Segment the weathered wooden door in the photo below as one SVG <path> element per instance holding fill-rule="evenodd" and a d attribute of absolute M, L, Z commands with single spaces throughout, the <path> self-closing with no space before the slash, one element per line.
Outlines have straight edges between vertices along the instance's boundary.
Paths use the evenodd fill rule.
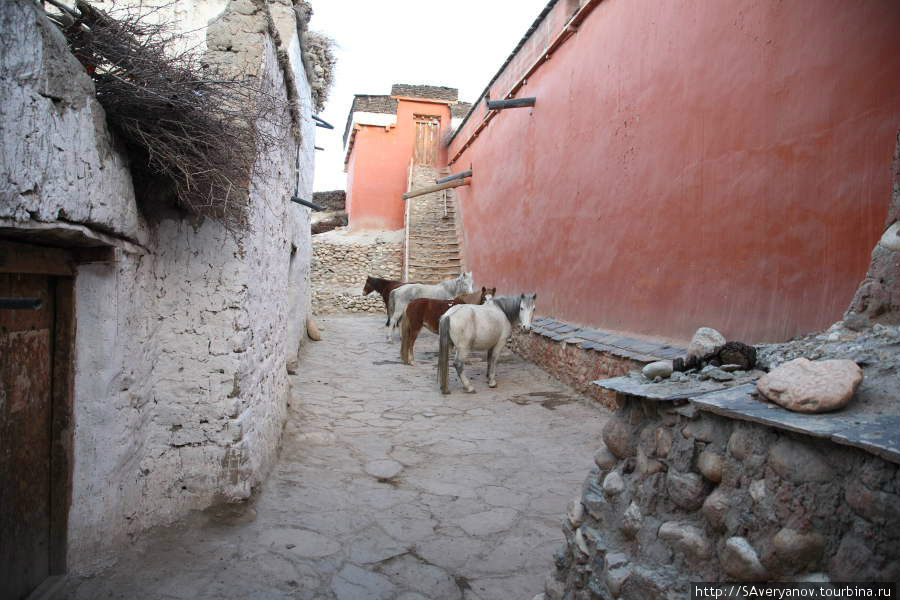
<path fill-rule="evenodd" d="M 439 117 L 431 116 L 415 115 L 416 129 L 416 138 L 414 156 L 414 163 L 418 165 L 435 165 L 437 160 L 437 153 L 439 141 L 440 127 L 440 121 Z"/>
<path fill-rule="evenodd" d="M 50 574 L 51 480 L 51 431 L 52 369 L 55 313 L 53 279 L 47 275 L 0 273 L 0 298 L 40 298 L 43 306 L 36 310 L 17 310 L 0 307 L 0 590 L 4 599 L 23 599 Z"/>

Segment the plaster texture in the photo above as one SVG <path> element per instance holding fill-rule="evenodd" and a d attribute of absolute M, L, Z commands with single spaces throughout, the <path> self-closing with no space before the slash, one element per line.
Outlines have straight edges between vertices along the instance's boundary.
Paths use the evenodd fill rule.
<path fill-rule="evenodd" d="M 46 222 L 59 221 L 80 223 L 139 242 L 147 236 L 136 205 L 127 160 L 118 150 L 107 129 L 104 112 L 94 97 L 93 83 L 68 48 L 64 37 L 29 1 L 15 0 L 0 5 L 0 28 L 5 33 L 0 38 L 0 132 L 3 142 L 0 146 L 0 218 L 19 222 L 38 221 Z"/>
<path fill-rule="evenodd" d="M 227 56 L 234 66 L 251 68 L 276 97 L 288 98 L 287 85 L 296 86 L 295 124 L 283 143 L 260 153 L 251 173 L 248 232 L 232 235 L 216 223 L 157 208 L 151 221 L 144 218 L 134 196 L 126 161 L 105 126 L 104 112 L 94 100 L 92 84 L 57 33 L 32 2 L 18 1 L 0 4 L 4 32 L 2 114 L 4 171 L 10 174 L 3 183 L 0 213 L 6 228 L 20 226 L 20 233 L 42 231 L 41 243 L 68 245 L 68 239 L 47 237 L 54 226 L 83 226 L 106 234 L 92 237 L 94 245 L 125 238 L 141 245 L 123 244 L 111 262 L 79 264 L 75 281 L 77 330 L 74 387 L 74 468 L 68 539 L 68 568 L 71 573 L 90 573 L 109 565 L 145 528 L 171 522 L 190 510 L 249 497 L 273 465 L 286 414 L 288 362 L 295 362 L 309 308 L 309 210 L 288 201 L 298 183 L 301 196 L 312 196 L 314 138 L 309 95 L 293 19 L 280 21 L 282 34 L 275 36 L 267 5 L 232 1 L 210 32 L 210 60 L 221 54 L 215 45 L 233 34 L 239 51 Z M 286 108 L 283 122 L 292 122 Z"/>
<path fill-rule="evenodd" d="M 697 0 L 665 3 L 598 2 L 573 34 L 529 75 L 515 97 L 537 97 L 535 107 L 501 110 L 465 148 L 486 115 L 485 102 L 478 102 L 448 148 L 453 171 L 473 168 L 472 184 L 456 188 L 465 224 L 467 261 L 477 280 L 492 281 L 502 289 L 528 289 L 538 293 L 544 315 L 596 327 L 685 340 L 700 326 L 714 326 L 730 341 L 773 342 L 827 327 L 842 314 L 866 271 L 872 246 L 882 235 L 891 194 L 891 165 L 900 119 L 900 79 L 887 75 L 900 71 L 900 4 L 872 2 L 863 11 L 839 2 L 783 4 L 775 0 L 729 0 L 711 5 Z M 504 98 L 570 18 L 574 3 L 557 2 L 487 91 L 491 98 Z M 885 283 L 870 290 L 876 301 L 860 300 L 859 311 L 896 307 L 896 277 L 890 274 Z M 882 247 L 876 258 L 879 273 L 898 273 L 898 253 Z"/>
<path fill-rule="evenodd" d="M 563 542 L 558 521 L 591 464 L 591 456 L 573 449 L 595 445 L 608 413 L 586 406 L 577 394 L 511 353 L 504 354 L 498 367 L 498 388 L 487 389 L 483 360 L 472 366 L 478 393 L 441 396 L 431 364 L 407 367 L 396 357 L 397 347 L 384 343 L 380 316 L 328 316 L 320 318 L 323 341 L 303 347 L 301 372 L 292 379 L 293 393 L 279 462 L 257 496 L 245 503 L 227 504 L 195 514 L 173 526 L 148 533 L 122 554 L 118 565 L 94 578 L 70 579 L 66 599 L 153 597 L 203 599 L 286 597 L 325 599 L 392 598 L 489 599 L 530 598 L 540 591 L 554 548 Z M 437 350 L 437 337 L 422 336 L 419 349 L 433 359 Z"/>

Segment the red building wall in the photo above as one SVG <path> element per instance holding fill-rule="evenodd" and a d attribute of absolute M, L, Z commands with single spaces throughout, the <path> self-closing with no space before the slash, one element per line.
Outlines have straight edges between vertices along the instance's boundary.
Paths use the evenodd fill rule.
<path fill-rule="evenodd" d="M 395 230 L 404 228 L 404 202 L 402 195 L 407 191 L 408 171 L 415 144 L 415 126 L 414 115 L 433 115 L 441 118 L 441 136 L 450 128 L 451 113 L 448 104 L 428 101 L 399 99 L 396 125 L 388 127 L 368 125 L 358 125 L 347 165 L 347 206 L 349 225 L 352 230 Z M 447 160 L 447 149 L 442 143 L 438 155 L 438 165 L 445 165 Z"/>
<path fill-rule="evenodd" d="M 890 167 L 900 120 L 900 3 L 891 0 L 788 2 L 773 0 L 607 0 L 599 4 L 577 30 L 529 80 L 516 96 L 537 96 L 535 108 L 501 111 L 458 158 L 452 170 L 475 169 L 471 185 L 457 188 L 464 220 L 467 258 L 477 280 L 499 286 L 502 291 L 537 291 L 539 313 L 583 324 L 687 340 L 698 326 L 714 326 L 729 338 L 753 342 L 781 340 L 829 325 L 841 316 L 866 270 L 871 249 L 882 232 L 891 190 Z M 450 145 L 451 158 L 462 149 L 484 113 L 483 102 Z M 491 97 L 503 97 L 514 79 L 506 73 L 491 90 Z M 549 22 L 563 23 L 570 3 L 559 1 Z"/>

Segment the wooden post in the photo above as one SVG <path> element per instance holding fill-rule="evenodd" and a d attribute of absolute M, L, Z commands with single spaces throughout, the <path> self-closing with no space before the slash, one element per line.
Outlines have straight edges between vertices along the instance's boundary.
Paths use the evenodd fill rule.
<path fill-rule="evenodd" d="M 435 180 L 435 184 L 440 184 L 459 179 L 463 179 L 472 176 L 472 169 L 466 171 L 446 177 Z"/>
<path fill-rule="evenodd" d="M 459 180 L 455 180 L 444 183 L 413 190 L 403 195 L 403 199 L 408 199 L 422 195 L 446 189 L 470 184 L 467 179 L 461 179 Z"/>
<path fill-rule="evenodd" d="M 502 100 L 487 100 L 487 106 L 488 110 L 501 110 L 509 108 L 528 107 L 534 106 L 536 101 L 536 97 L 527 97 L 523 98 L 517 98 Z"/>

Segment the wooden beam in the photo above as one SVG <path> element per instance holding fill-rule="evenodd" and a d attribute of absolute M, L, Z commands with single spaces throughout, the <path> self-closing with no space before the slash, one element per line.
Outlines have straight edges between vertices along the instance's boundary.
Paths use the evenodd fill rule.
<path fill-rule="evenodd" d="M 402 195 L 404 199 L 408 199 L 430 193 L 469 184 L 469 179 L 459 179 L 451 181 L 411 191 Z"/>
<path fill-rule="evenodd" d="M 435 180 L 435 184 L 441 184 L 449 181 L 453 181 L 459 179 L 463 179 L 467 177 L 471 177 L 473 173 L 471 169 L 466 171 L 446 177 Z"/>
<path fill-rule="evenodd" d="M 524 97 L 522 98 L 516 98 L 501 100 L 487 100 L 487 106 L 488 110 L 501 110 L 510 108 L 527 107 L 535 106 L 536 98 L 534 97 Z"/>
<path fill-rule="evenodd" d="M 65 250 L 57 248 L 37 246 L 6 241 L 0 241 L 0 272 L 7 273 L 21 273 L 63 276 L 70 276 L 74 275 L 73 261 L 70 253 Z"/>

